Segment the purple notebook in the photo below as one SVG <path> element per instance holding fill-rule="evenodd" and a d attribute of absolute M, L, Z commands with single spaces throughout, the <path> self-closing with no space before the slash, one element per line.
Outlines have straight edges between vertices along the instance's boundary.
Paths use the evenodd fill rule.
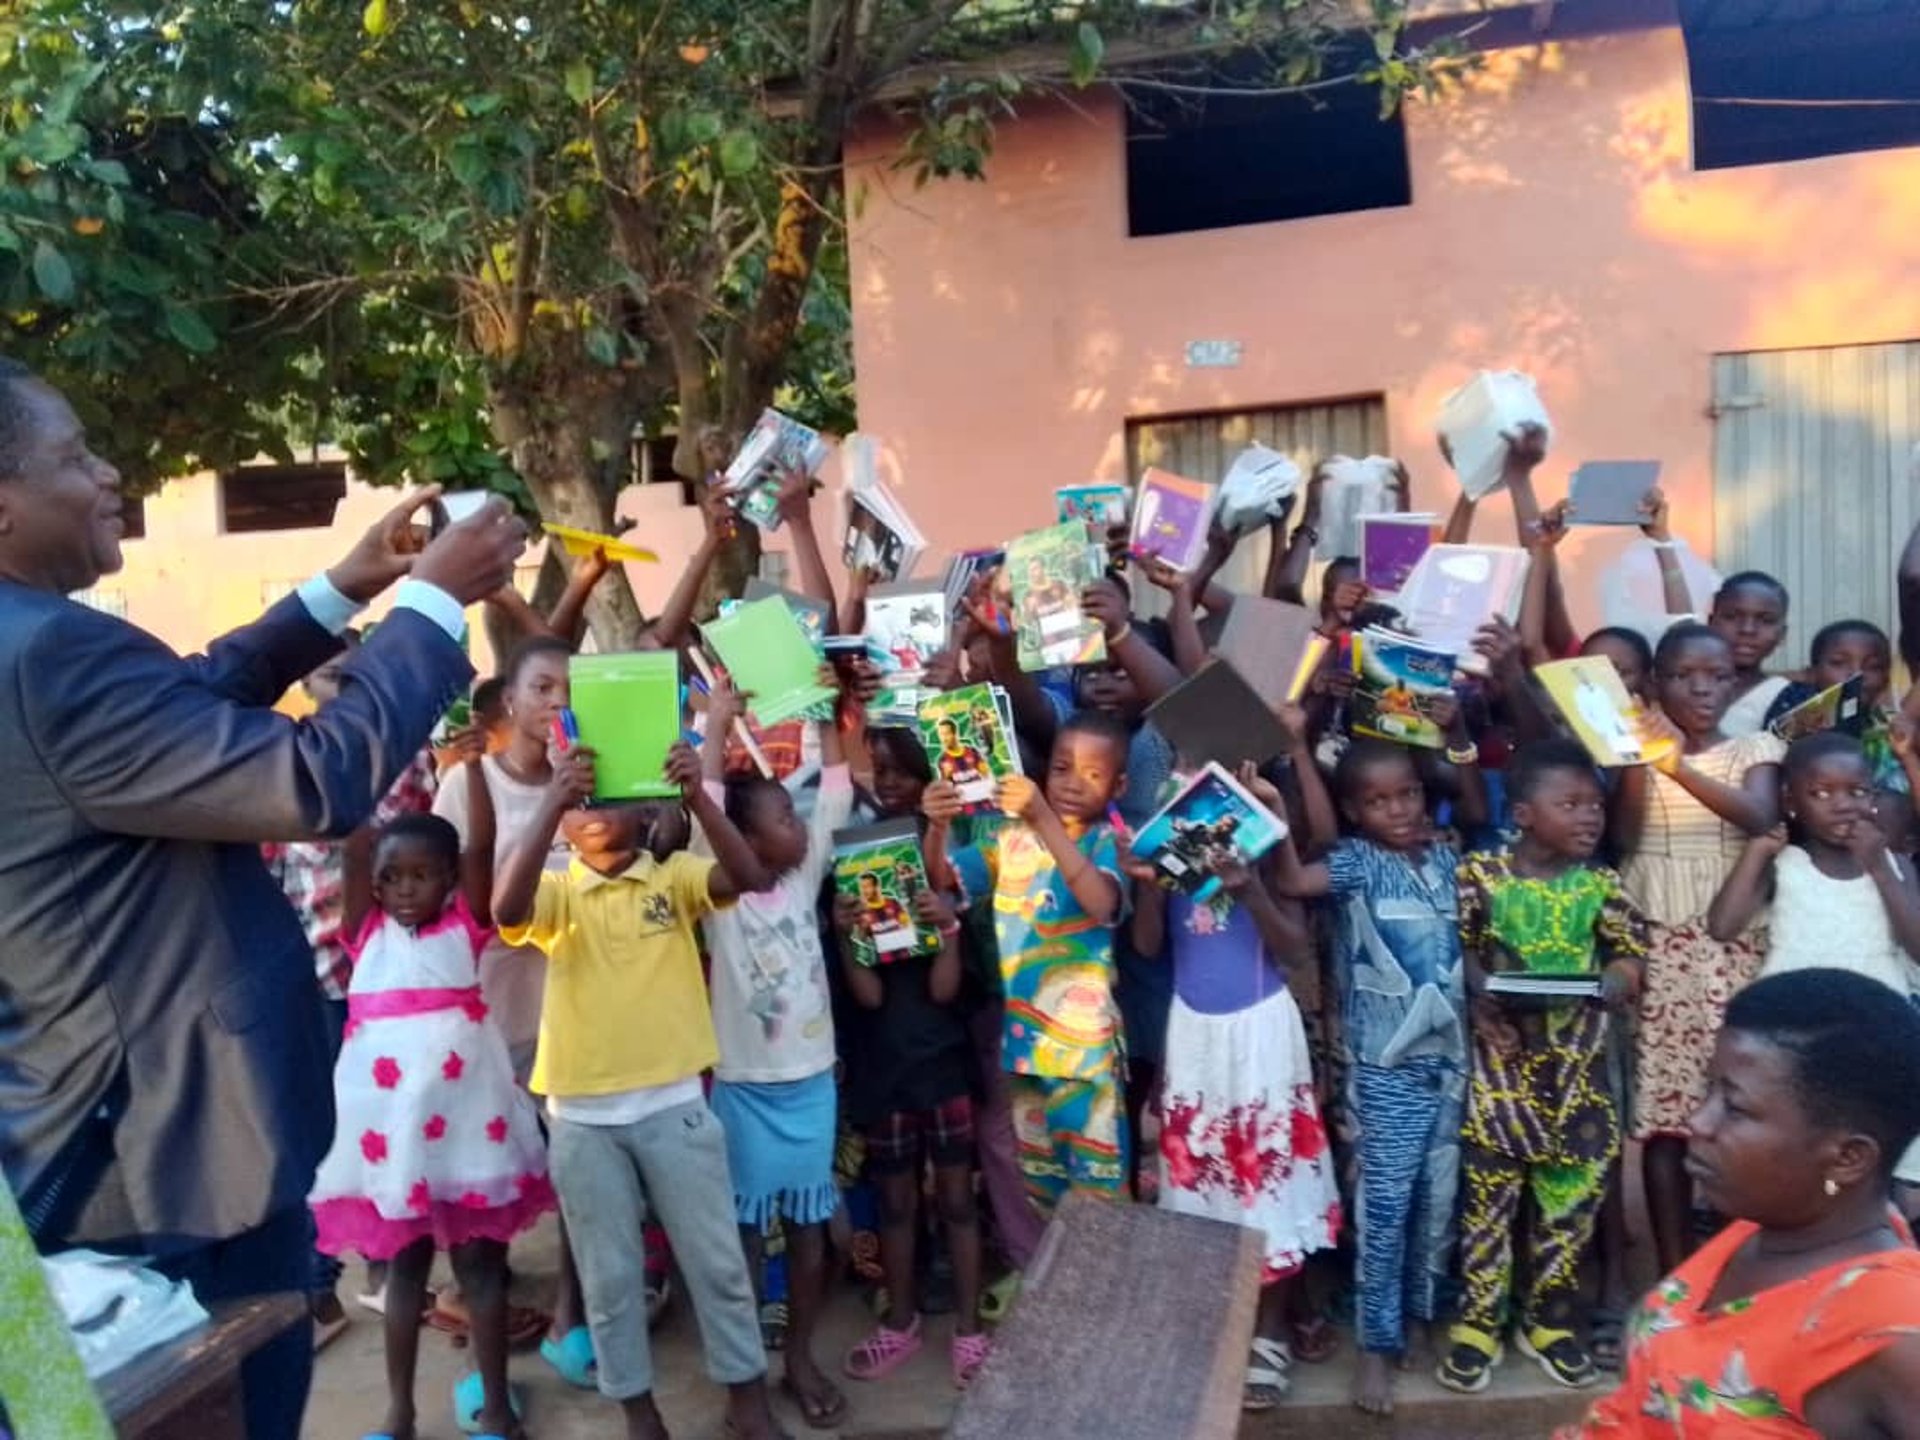
<path fill-rule="evenodd" d="M 1434 542 L 1434 527 L 1437 517 L 1431 514 L 1394 513 L 1361 515 L 1361 578 L 1370 591 L 1398 594 L 1417 564 Z"/>
<path fill-rule="evenodd" d="M 1130 552 L 1139 560 L 1158 556 L 1180 571 L 1194 570 L 1204 555 L 1216 492 L 1215 487 L 1150 467 L 1143 475 L 1134 511 Z"/>

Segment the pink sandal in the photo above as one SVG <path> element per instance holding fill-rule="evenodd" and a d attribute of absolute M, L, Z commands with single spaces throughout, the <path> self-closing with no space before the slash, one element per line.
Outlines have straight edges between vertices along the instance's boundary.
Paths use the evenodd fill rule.
<path fill-rule="evenodd" d="M 917 1353 L 923 1346 L 921 1317 L 917 1313 L 907 1328 L 897 1330 L 878 1323 L 872 1333 L 849 1353 L 844 1364 L 845 1372 L 852 1378 L 863 1381 L 878 1380 L 889 1374 Z"/>
<path fill-rule="evenodd" d="M 970 1335 L 955 1334 L 951 1339 L 950 1352 L 950 1363 L 953 1382 L 956 1389 L 965 1389 L 988 1358 L 992 1349 L 992 1343 L 987 1333 L 983 1331 Z"/>

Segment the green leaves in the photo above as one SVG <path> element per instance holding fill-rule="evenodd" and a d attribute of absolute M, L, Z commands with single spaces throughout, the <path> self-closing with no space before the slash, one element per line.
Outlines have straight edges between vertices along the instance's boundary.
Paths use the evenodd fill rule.
<path fill-rule="evenodd" d="M 592 68 L 586 61 L 575 61 L 567 66 L 564 73 L 564 88 L 568 98 L 578 105 L 587 105 L 593 97 L 594 78 Z"/>
<path fill-rule="evenodd" d="M 164 308 L 165 319 L 170 334 L 185 349 L 195 354 L 207 354 L 214 350 L 219 343 L 213 330 L 195 309 L 176 303 L 167 303 Z"/>
<path fill-rule="evenodd" d="M 74 294 L 74 278 L 71 265 L 61 251 L 44 239 L 35 244 L 31 265 L 35 284 L 41 295 L 51 302 L 63 304 L 71 300 Z"/>
<path fill-rule="evenodd" d="M 759 161 L 759 143 L 752 131 L 734 130 L 726 133 L 720 140 L 718 154 L 721 171 L 725 176 L 738 178 L 752 171 Z"/>
<path fill-rule="evenodd" d="M 369 0 L 361 15 L 361 24 L 367 35 L 377 40 L 388 34 L 392 26 L 388 0 Z"/>
<path fill-rule="evenodd" d="M 1105 42 L 1100 30 L 1089 21 L 1082 21 L 1077 26 L 1068 52 L 1069 74 L 1074 85 L 1083 88 L 1092 82 L 1096 76 L 1105 53 Z"/>

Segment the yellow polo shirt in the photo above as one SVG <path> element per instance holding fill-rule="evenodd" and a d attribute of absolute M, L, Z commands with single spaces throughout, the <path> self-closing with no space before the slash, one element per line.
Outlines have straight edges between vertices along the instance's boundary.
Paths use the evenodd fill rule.
<path fill-rule="evenodd" d="M 697 1075 L 715 1064 L 718 1054 L 696 936 L 697 922 L 716 908 L 709 891 L 715 861 L 679 851 L 663 862 L 645 854 L 618 876 L 603 876 L 574 858 L 566 871 L 542 874 L 532 916 L 526 924 L 501 928 L 509 944 L 534 944 L 550 958 L 530 1088 L 543 1095 L 596 1096 L 661 1085 Z"/>

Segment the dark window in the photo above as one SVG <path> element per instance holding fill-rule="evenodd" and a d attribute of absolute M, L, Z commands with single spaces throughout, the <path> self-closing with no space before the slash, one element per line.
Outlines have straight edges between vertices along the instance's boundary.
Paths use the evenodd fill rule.
<path fill-rule="evenodd" d="M 1920 10 L 1909 0 L 1682 0 L 1681 12 L 1689 59 L 1695 169 L 1703 170 L 1788 161 L 1920 144 Z"/>
<path fill-rule="evenodd" d="M 1138 87 L 1130 90 L 1126 148 L 1130 235 L 1153 236 L 1271 222 L 1411 204 L 1411 184 L 1403 119 L 1399 112 L 1383 120 L 1379 112 L 1380 92 L 1372 86 L 1349 82 L 1310 93 L 1254 96 L 1171 94 Z M 1225 72 L 1210 84 L 1259 89 L 1263 77 Z"/>
<path fill-rule="evenodd" d="M 221 528 L 224 533 L 246 533 L 329 527 L 346 488 L 346 467 L 338 462 L 283 466 L 246 466 L 220 475 Z"/>

